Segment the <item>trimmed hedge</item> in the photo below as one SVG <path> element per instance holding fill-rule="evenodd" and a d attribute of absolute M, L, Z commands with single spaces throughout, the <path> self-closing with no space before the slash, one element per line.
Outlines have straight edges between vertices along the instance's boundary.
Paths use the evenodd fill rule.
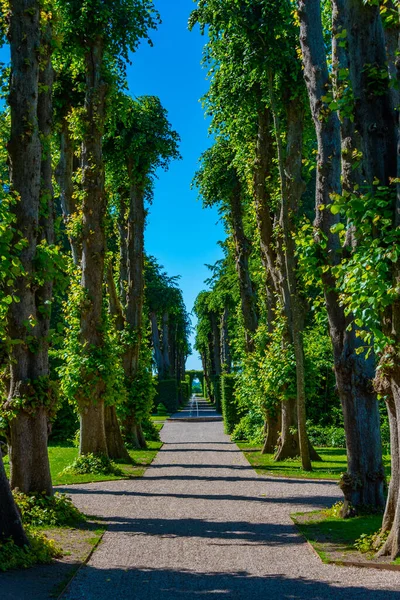
<path fill-rule="evenodd" d="M 182 403 L 185 404 L 189 401 L 190 397 L 189 382 L 187 381 L 181 381 L 180 384 L 180 394 Z"/>
<path fill-rule="evenodd" d="M 154 405 L 157 406 L 161 402 L 166 408 L 169 413 L 173 413 L 177 411 L 179 406 L 178 399 L 178 385 L 176 379 L 168 379 L 164 380 L 160 380 L 156 382 L 156 396 L 154 401 Z"/>
<path fill-rule="evenodd" d="M 235 388 L 236 376 L 233 374 L 225 374 L 221 376 L 221 396 L 222 412 L 224 423 L 225 432 L 228 434 L 232 433 L 235 427 L 241 421 L 242 413 L 238 406 L 235 397 Z"/>
<path fill-rule="evenodd" d="M 222 412 L 221 395 L 221 377 L 219 376 L 211 376 L 210 381 L 211 379 L 211 389 L 212 395 L 214 398 L 216 412 Z"/>

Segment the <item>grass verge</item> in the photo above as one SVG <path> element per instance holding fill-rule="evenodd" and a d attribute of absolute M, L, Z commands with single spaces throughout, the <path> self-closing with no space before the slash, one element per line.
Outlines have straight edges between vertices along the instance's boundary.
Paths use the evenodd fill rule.
<path fill-rule="evenodd" d="M 339 480 L 341 473 L 345 472 L 347 468 L 347 461 L 346 450 L 341 448 L 315 448 L 322 459 L 322 462 L 312 462 L 313 471 L 309 472 L 302 469 L 300 459 L 297 458 L 275 463 L 273 454 L 261 454 L 261 448 L 245 442 L 236 442 L 238 446 L 243 452 L 248 461 L 259 474 L 293 478 L 318 479 L 330 479 Z M 384 462 L 386 475 L 390 477 L 390 457 L 384 456 Z"/>
<path fill-rule="evenodd" d="M 350 563 L 360 566 L 379 567 L 390 565 L 400 565 L 399 561 L 391 562 L 389 557 L 375 558 L 375 553 L 361 553 L 355 546 L 355 542 L 363 535 L 372 535 L 380 529 L 382 522 L 382 515 L 364 515 L 346 519 L 329 515 L 329 511 L 322 510 L 303 513 L 295 513 L 290 516 L 302 534 L 311 545 L 324 563 L 332 563 L 343 564 Z"/>
<path fill-rule="evenodd" d="M 68 444 L 49 446 L 49 454 L 51 473 L 54 486 L 61 485 L 65 485 L 132 478 L 141 477 L 144 473 L 147 466 L 151 464 L 160 448 L 162 447 L 162 442 L 149 441 L 147 450 L 130 450 L 129 453 L 132 459 L 132 464 L 116 461 L 123 474 L 121 475 L 111 475 L 91 474 L 79 475 L 72 473 L 63 473 L 64 469 L 71 464 L 78 456 L 78 448 Z M 9 468 L 7 455 L 4 460 L 7 473 Z"/>

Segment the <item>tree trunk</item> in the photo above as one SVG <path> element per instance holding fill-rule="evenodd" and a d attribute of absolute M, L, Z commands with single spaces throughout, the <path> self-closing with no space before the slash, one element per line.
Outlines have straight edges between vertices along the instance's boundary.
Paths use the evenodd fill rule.
<path fill-rule="evenodd" d="M 303 56 L 304 71 L 318 142 L 318 154 L 315 227 L 325 236 L 327 249 L 320 252 L 320 259 L 328 268 L 322 276 L 331 337 L 333 348 L 336 379 L 343 410 L 348 458 L 348 473 L 342 480 L 342 487 L 345 497 L 345 512 L 350 505 L 356 509 L 364 504 L 380 510 L 384 505 L 384 481 L 378 407 L 371 383 L 374 375 L 374 365 L 361 354 L 357 354 L 359 342 L 353 330 L 347 331 L 348 321 L 340 304 L 334 277 L 330 268 L 340 262 L 340 246 L 338 237 L 330 228 L 340 220 L 327 208 L 332 203 L 332 195 L 341 193 L 340 180 L 341 150 L 339 120 L 323 101 L 329 87 L 329 79 L 321 21 L 321 12 L 319 0 L 300 0 L 299 9 L 301 32 L 300 38 Z"/>
<path fill-rule="evenodd" d="M 164 379 L 164 365 L 163 358 L 160 345 L 160 338 L 158 326 L 158 321 L 156 312 L 151 312 L 150 317 L 152 329 L 152 340 L 155 360 L 159 379 Z"/>
<path fill-rule="evenodd" d="M 75 266 L 80 265 L 82 252 L 81 241 L 71 231 L 71 221 L 77 217 L 77 208 L 74 196 L 73 174 L 74 172 L 74 143 L 71 137 L 67 118 L 64 116 L 61 122 L 60 143 L 60 158 L 56 172 L 57 181 L 60 187 L 60 200 L 64 223 L 67 229 L 68 236 L 73 260 Z"/>
<path fill-rule="evenodd" d="M 163 378 L 168 379 L 171 375 L 171 367 L 169 357 L 169 313 L 165 312 L 162 317 L 162 347 L 163 363 L 164 371 Z"/>
<path fill-rule="evenodd" d="M 235 253 L 236 269 L 238 276 L 241 301 L 241 305 L 245 330 L 247 352 L 254 349 L 253 336 L 257 330 L 258 320 L 256 309 L 256 302 L 253 284 L 251 280 L 249 268 L 249 259 L 251 252 L 251 245 L 245 234 L 243 226 L 243 213 L 241 201 L 241 191 L 239 183 L 236 189 L 232 195 L 230 202 L 230 213 L 235 245 Z"/>
<path fill-rule="evenodd" d="M 262 450 L 262 454 L 273 454 L 277 447 L 282 424 L 281 421 L 281 412 L 278 408 L 275 412 L 268 411 L 266 415 L 266 435 L 263 446 Z"/>
<path fill-rule="evenodd" d="M 11 486 L 20 488 L 24 493 L 39 492 L 53 493 L 47 451 L 47 411 L 44 406 L 51 395 L 48 358 L 48 336 L 50 312 L 48 305 L 43 303 L 51 293 L 52 282 L 46 279 L 46 273 L 36 273 L 35 260 L 39 241 L 52 233 L 52 201 L 51 188 L 43 211 L 40 204 L 41 186 L 41 171 L 44 167 L 46 179 L 42 185 L 49 185 L 48 172 L 49 158 L 42 155 L 38 122 L 39 47 L 41 42 L 40 25 L 40 3 L 33 0 L 13 0 L 10 4 L 11 13 L 9 35 L 11 55 L 11 77 L 9 101 L 11 112 L 11 133 L 8 145 L 11 189 L 20 197 L 12 209 L 15 215 L 16 243 L 23 237 L 26 243 L 19 256 L 24 273 L 17 277 L 9 292 L 20 300 L 10 305 L 8 315 L 8 335 L 11 340 L 22 340 L 10 346 L 10 376 L 7 382 L 8 398 L 5 407 L 16 411 L 16 416 L 10 420 L 10 436 Z M 44 285 L 37 289 L 35 281 L 38 276 L 45 279 Z M 50 228 L 43 229 L 45 214 L 48 210 Z M 40 115 L 41 125 L 47 108 L 47 103 Z"/>
<path fill-rule="evenodd" d="M 222 371 L 221 364 L 221 353 L 220 340 L 221 336 L 219 327 L 217 314 L 211 311 L 210 317 L 212 332 L 213 359 L 214 369 L 214 373 L 216 376 L 220 376 Z"/>
<path fill-rule="evenodd" d="M 289 458 L 294 458 L 299 456 L 299 445 L 297 430 L 296 405 L 296 398 L 291 398 L 286 400 L 282 401 L 282 407 L 281 411 L 282 417 L 281 435 L 277 443 L 278 448 L 274 460 L 277 461 L 283 461 Z"/>
<path fill-rule="evenodd" d="M 87 356 L 100 355 L 104 347 L 103 298 L 103 290 L 105 251 L 105 236 L 104 221 L 106 209 L 106 199 L 104 191 L 104 167 L 102 153 L 102 141 L 105 113 L 105 84 L 102 77 L 104 49 L 102 38 L 96 38 L 87 49 L 85 56 L 86 89 L 85 104 L 85 133 L 82 145 L 82 187 L 84 193 L 82 207 L 83 222 L 82 231 L 82 273 L 81 284 L 85 295 L 82 303 L 80 336 L 83 354 Z M 107 454 L 107 446 L 104 421 L 104 398 L 106 385 L 101 372 L 86 372 L 82 368 L 82 388 L 77 398 L 81 419 L 81 438 L 80 453 Z"/>
<path fill-rule="evenodd" d="M 229 331 L 228 327 L 229 311 L 228 307 L 225 307 L 223 312 L 221 316 L 220 327 L 220 351 L 221 370 L 225 373 L 230 373 L 232 368 L 232 362 L 229 341 Z"/>
<path fill-rule="evenodd" d="M 120 295 L 122 306 L 126 307 L 127 299 L 128 266 L 128 244 L 127 240 L 128 236 L 127 215 L 127 208 L 123 189 L 120 192 L 120 203 L 118 215 L 118 221 L 119 241 L 120 245 L 119 278 Z"/>
<path fill-rule="evenodd" d="M 13 498 L 9 484 L 6 476 L 2 456 L 0 449 L 0 542 L 4 542 L 11 539 L 18 547 L 29 546 L 29 542 L 22 525 L 21 519 Z"/>
<path fill-rule="evenodd" d="M 108 455 L 110 459 L 117 460 L 124 460 L 129 463 L 131 460 L 130 456 L 125 446 L 122 436 L 117 416 L 116 407 L 115 405 L 105 406 L 105 429 L 107 444 Z"/>

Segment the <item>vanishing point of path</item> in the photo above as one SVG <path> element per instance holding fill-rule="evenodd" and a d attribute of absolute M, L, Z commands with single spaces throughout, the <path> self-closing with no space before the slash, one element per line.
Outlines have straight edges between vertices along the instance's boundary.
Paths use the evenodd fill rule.
<path fill-rule="evenodd" d="M 224 600 L 327 599 L 400 600 L 400 577 L 398 572 L 336 567 L 322 564 L 298 534 L 289 517 L 291 511 L 310 510 L 333 503 L 340 495 L 337 485 L 331 482 L 282 479 L 257 476 L 242 454 L 223 432 L 222 422 L 167 422 L 162 431 L 164 446 L 142 479 L 81 485 L 63 489 L 73 496 L 74 502 L 86 513 L 101 516 L 109 525 L 102 542 L 87 566 L 81 569 L 62 600 L 186 600 L 205 597 Z"/>

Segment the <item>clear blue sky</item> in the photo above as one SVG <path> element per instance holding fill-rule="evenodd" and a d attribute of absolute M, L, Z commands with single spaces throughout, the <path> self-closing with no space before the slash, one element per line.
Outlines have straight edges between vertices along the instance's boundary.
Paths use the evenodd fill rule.
<path fill-rule="evenodd" d="M 214 263 L 222 256 L 217 241 L 225 236 L 215 210 L 202 208 L 195 191 L 190 189 L 191 180 L 196 170 L 199 156 L 211 143 L 207 132 L 208 127 L 199 100 L 207 89 L 206 73 L 200 64 L 205 37 L 200 36 L 198 27 L 190 33 L 187 28 L 188 17 L 196 4 L 191 0 L 155 0 L 155 4 L 161 16 L 162 22 L 157 31 L 152 32 L 153 47 L 143 43 L 132 57 L 133 64 L 128 67 L 128 80 L 130 93 L 134 96 L 157 95 L 168 112 L 170 122 L 182 139 L 180 149 L 183 159 L 172 164 L 168 172 L 160 172 L 155 185 L 155 192 L 146 232 L 146 251 L 156 257 L 170 275 L 181 275 L 180 285 L 188 311 L 192 310 L 195 297 L 205 287 L 203 282 L 210 274 L 205 265 Z M 194 351 L 187 364 L 188 369 L 202 368 L 198 354 Z M 8 48 L 1 48 L 0 61 L 9 62 Z"/>
<path fill-rule="evenodd" d="M 211 143 L 207 133 L 208 126 L 199 100 L 208 88 L 205 71 L 200 65 L 202 50 L 207 38 L 201 36 L 197 27 L 190 33 L 187 28 L 188 17 L 196 4 L 191 0 L 154 0 L 163 22 L 152 36 L 154 48 L 142 44 L 133 58 L 133 65 L 128 68 L 128 81 L 131 95 L 158 95 L 168 112 L 170 121 L 182 138 L 181 149 L 183 160 L 173 163 L 167 173 L 161 172 L 155 187 L 155 194 L 146 232 L 146 248 L 148 253 L 154 254 L 170 275 L 181 274 L 180 287 L 182 288 L 187 309 L 191 312 L 196 295 L 205 287 L 203 283 L 210 273 L 204 264 L 213 264 L 222 256 L 217 241 L 225 236 L 215 210 L 202 208 L 195 191 L 190 191 L 190 184 L 200 155 Z M 202 368 L 195 351 L 188 361 L 187 368 Z"/>

